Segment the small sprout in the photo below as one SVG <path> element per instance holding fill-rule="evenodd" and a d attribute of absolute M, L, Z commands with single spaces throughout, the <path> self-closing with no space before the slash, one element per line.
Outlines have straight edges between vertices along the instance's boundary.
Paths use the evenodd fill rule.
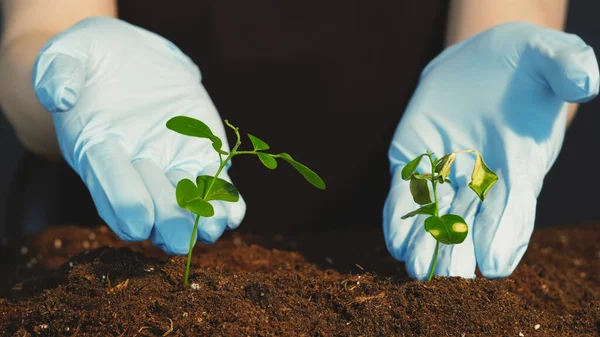
<path fill-rule="evenodd" d="M 406 214 L 400 218 L 405 219 L 418 215 L 428 215 L 424 222 L 424 229 L 433 236 L 436 241 L 436 245 L 428 279 L 431 280 L 435 271 L 440 243 L 449 245 L 462 243 L 468 235 L 468 226 L 466 222 L 461 216 L 453 214 L 439 215 L 439 208 L 436 190 L 437 184 L 452 183 L 448 178 L 451 172 L 451 167 L 455 160 L 458 153 L 472 152 L 476 154 L 476 161 L 472 172 L 471 181 L 468 186 L 474 191 L 482 202 L 489 191 L 498 179 L 497 175 L 486 165 L 479 153 L 473 150 L 463 150 L 447 154 L 438 159 L 429 151 L 420 155 L 405 165 L 401 172 L 402 179 L 410 182 L 409 187 L 414 201 L 422 207 Z M 419 173 L 417 170 L 423 157 L 428 157 L 431 165 L 431 173 Z M 431 193 L 428 182 L 431 183 Z"/>
<path fill-rule="evenodd" d="M 285 161 L 297 171 L 310 183 L 320 189 L 326 189 L 325 183 L 315 172 L 286 153 L 271 153 L 263 152 L 270 149 L 270 145 L 261 139 L 251 134 L 247 134 L 254 149 L 247 151 L 238 150 L 241 144 L 241 139 L 239 128 L 232 125 L 225 119 L 225 124 L 234 131 L 237 138 L 235 146 L 228 152 L 222 150 L 223 141 L 215 135 L 205 123 L 187 116 L 178 116 L 170 119 L 166 124 L 167 128 L 178 133 L 189 136 L 207 139 L 212 142 L 212 146 L 217 153 L 220 165 L 214 176 L 204 175 L 198 176 L 195 182 L 189 179 L 183 179 L 176 185 L 176 201 L 180 207 L 194 213 L 196 217 L 191 236 L 184 279 L 184 285 L 188 284 L 189 274 L 193 250 L 196 240 L 196 235 L 200 216 L 209 217 L 214 216 L 214 209 L 210 201 L 238 202 L 240 196 L 236 187 L 231 183 L 218 177 L 232 157 L 239 155 L 256 155 L 262 164 L 269 169 L 273 170 L 278 167 L 278 159 Z M 192 289 L 200 286 L 192 283 Z"/>

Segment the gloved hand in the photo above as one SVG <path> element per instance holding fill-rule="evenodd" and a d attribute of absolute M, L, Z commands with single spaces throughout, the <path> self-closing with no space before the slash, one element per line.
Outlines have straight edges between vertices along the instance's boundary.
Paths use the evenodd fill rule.
<path fill-rule="evenodd" d="M 423 227 L 425 214 L 403 220 L 401 216 L 419 207 L 412 199 L 407 182 L 401 179 L 401 170 L 411 159 L 428 150 L 440 157 L 455 150 L 472 149 L 479 151 L 490 168 L 498 174 L 499 179 L 481 203 L 475 193 L 468 187 L 475 158 L 473 154 L 459 153 L 452 168 L 451 184 L 438 184 L 440 215 L 451 213 L 463 216 L 469 226 L 469 235 L 463 243 L 456 245 L 441 245 L 435 275 L 472 278 L 477 264 L 483 276 L 490 278 L 510 276 L 522 258 L 533 230 L 537 196 L 540 192 L 544 177 L 560 152 L 566 128 L 568 102 L 587 102 L 598 94 L 599 86 L 598 64 L 592 49 L 577 36 L 523 22 L 514 22 L 494 27 L 445 50 L 423 70 L 417 88 L 395 133 L 389 152 L 393 179 L 384 209 L 384 231 L 387 248 L 396 259 L 404 261 L 410 276 L 423 281 L 428 276 L 436 241 Z M 423 160 L 419 171 L 431 172 L 429 160 Z"/>
<path fill-rule="evenodd" d="M 43 48 L 34 65 L 33 84 L 38 100 L 52 115 L 61 151 L 67 162 L 80 176 L 90 191 L 100 216 L 123 240 L 138 241 L 151 237 L 153 243 L 172 255 L 188 253 L 194 220 L 193 214 L 178 207 L 175 196 L 175 186 L 180 179 L 188 178 L 194 181 L 196 176 L 202 174 L 215 174 L 219 164 L 219 158 L 208 140 L 183 136 L 166 128 L 165 123 L 174 116 L 185 115 L 203 120 L 223 142 L 223 150 L 229 151 L 224 127 L 217 111 L 201 82 L 201 75 L 197 66 L 172 43 L 157 35 L 117 19 L 102 17 L 96 17 L 83 20 L 53 38 Z M 239 202 L 213 202 L 216 214 L 210 218 L 201 218 L 198 231 L 198 239 L 208 244 L 216 241 L 227 227 L 237 228 L 245 213 L 245 203 L 241 197 Z M 225 171 L 220 177 L 230 181 Z"/>

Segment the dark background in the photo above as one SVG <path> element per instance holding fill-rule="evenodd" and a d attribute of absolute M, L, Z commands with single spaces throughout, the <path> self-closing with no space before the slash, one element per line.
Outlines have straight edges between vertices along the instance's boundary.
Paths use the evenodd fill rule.
<path fill-rule="evenodd" d="M 597 163 L 596 149 L 600 143 L 596 129 L 600 122 L 600 98 L 581 106 L 577 117 L 568 131 L 562 151 L 557 161 L 545 180 L 544 186 L 538 201 L 538 208 L 536 222 L 536 227 L 571 224 L 583 221 L 600 219 L 595 210 L 597 198 L 593 192 L 600 190 L 600 180 L 596 175 Z M 0 238 L 3 234 L 7 200 L 12 197 L 8 194 L 8 185 L 12 178 L 18 161 L 24 152 L 15 137 L 10 126 L 1 113 L 0 116 Z M 591 1 L 571 1 L 567 26 L 567 31 L 578 35 L 595 49 L 600 59 L 600 26 L 597 22 L 596 14 L 600 8 L 600 3 Z"/>

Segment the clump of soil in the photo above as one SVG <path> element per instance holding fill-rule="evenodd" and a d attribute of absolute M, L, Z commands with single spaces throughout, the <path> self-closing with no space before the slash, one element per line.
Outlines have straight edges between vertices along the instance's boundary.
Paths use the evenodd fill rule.
<path fill-rule="evenodd" d="M 378 231 L 359 233 L 322 233 L 305 237 L 285 238 L 277 236 L 267 238 L 231 232 L 213 246 L 197 245 L 190 287 L 182 286 L 185 257 L 168 257 L 149 243 L 124 243 L 105 227 L 88 229 L 71 226 L 53 228 L 37 236 L 3 247 L 0 252 L 3 278 L 0 284 L 0 336 L 394 336 L 598 336 L 600 327 L 600 236 L 597 225 L 582 226 L 537 231 L 522 262 L 510 278 L 502 280 L 438 278 L 431 282 L 416 282 L 405 277 L 403 266 L 388 255 Z"/>

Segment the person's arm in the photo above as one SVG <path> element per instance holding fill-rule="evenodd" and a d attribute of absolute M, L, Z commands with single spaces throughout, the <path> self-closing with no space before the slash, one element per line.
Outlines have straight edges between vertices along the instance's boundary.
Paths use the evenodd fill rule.
<path fill-rule="evenodd" d="M 492 1 L 470 0 L 451 0 L 446 33 L 446 46 L 452 45 L 494 26 L 513 21 L 527 21 L 558 30 L 564 31 L 567 13 L 568 0 L 496 0 Z M 569 104 L 568 125 L 570 124 L 575 115 L 579 104 Z"/>
<path fill-rule="evenodd" d="M 0 47 L 0 104 L 5 115 L 15 129 L 18 137 L 26 148 L 47 158 L 56 159 L 60 158 L 60 153 L 50 113 L 45 110 L 39 103 L 34 92 L 32 82 L 32 68 L 38 54 L 45 43 L 53 36 L 71 26 L 82 19 L 92 16 L 107 16 L 116 17 L 117 13 L 116 0 L 57 0 L 49 1 L 27 0 L 2 0 L 3 26 Z"/>

